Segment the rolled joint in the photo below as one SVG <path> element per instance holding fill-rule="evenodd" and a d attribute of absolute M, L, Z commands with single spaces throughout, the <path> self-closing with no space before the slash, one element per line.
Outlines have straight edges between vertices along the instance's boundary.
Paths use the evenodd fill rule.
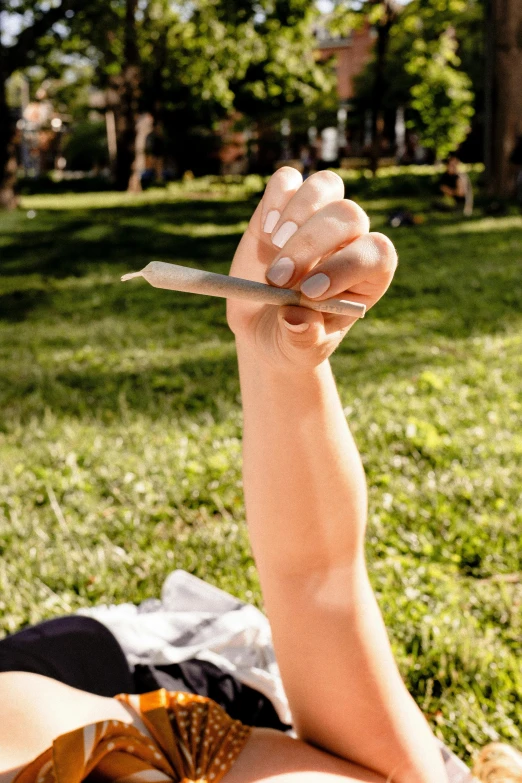
<path fill-rule="evenodd" d="M 121 281 L 123 282 L 137 277 L 142 277 L 142 271 L 138 271 L 140 272 L 128 273 L 126 274 L 121 277 Z"/>

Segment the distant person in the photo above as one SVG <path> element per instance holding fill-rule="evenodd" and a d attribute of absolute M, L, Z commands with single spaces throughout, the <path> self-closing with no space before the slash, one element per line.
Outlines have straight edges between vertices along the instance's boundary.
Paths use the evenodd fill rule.
<path fill-rule="evenodd" d="M 457 201 L 465 199 L 465 182 L 459 170 L 459 161 L 458 157 L 454 155 L 450 155 L 447 160 L 446 165 L 446 170 L 440 179 L 439 188 L 442 194 Z"/>
<path fill-rule="evenodd" d="M 473 193 L 471 183 L 466 173 L 460 171 L 459 166 L 460 162 L 457 156 L 453 154 L 448 157 L 446 164 L 446 169 L 439 182 L 439 190 L 446 200 L 438 205 L 442 209 L 452 209 L 458 206 L 462 206 L 464 214 L 468 216 L 471 215 L 473 207 Z"/>
<path fill-rule="evenodd" d="M 410 133 L 406 135 L 405 142 L 405 151 L 401 160 L 402 163 L 408 165 L 421 165 L 427 163 L 427 149 L 420 144 L 419 136 L 415 133 Z"/>
<path fill-rule="evenodd" d="M 163 173 L 164 171 L 164 160 L 166 144 L 162 126 L 157 123 L 155 123 L 145 139 L 145 167 L 141 175 L 141 184 L 144 189 L 164 181 Z"/>

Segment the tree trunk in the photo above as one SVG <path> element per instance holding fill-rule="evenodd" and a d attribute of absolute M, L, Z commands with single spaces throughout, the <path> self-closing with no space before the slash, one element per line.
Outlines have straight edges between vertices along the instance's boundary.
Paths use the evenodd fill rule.
<path fill-rule="evenodd" d="M 370 157 L 370 167 L 374 177 L 378 168 L 381 150 L 383 122 L 382 117 L 382 109 L 383 97 L 387 88 L 386 79 L 386 58 L 391 28 L 396 18 L 396 12 L 393 4 L 385 1 L 383 9 L 383 17 L 377 27 L 377 45 L 375 78 L 373 87 L 371 116 L 372 142 Z"/>
<path fill-rule="evenodd" d="M 0 39 L 0 209 L 13 209 L 17 203 L 14 187 L 15 186 L 17 166 L 14 145 L 14 130 L 11 114 L 7 104 L 6 87 L 7 76 L 5 72 L 4 53 Z"/>
<path fill-rule="evenodd" d="M 117 145 L 115 172 L 116 186 L 118 190 L 127 190 L 135 192 L 141 190 L 139 174 L 135 167 L 136 149 L 136 124 L 138 112 L 138 107 L 140 80 L 139 55 L 137 42 L 136 15 L 138 0 L 126 0 L 126 8 L 124 38 L 124 63 L 118 86 L 118 104 L 115 110 Z"/>
<path fill-rule="evenodd" d="M 491 125 L 488 137 L 491 141 L 491 147 L 487 159 L 490 163 L 488 175 L 488 188 L 491 195 L 500 198 L 508 198 L 513 195 L 515 186 L 515 167 L 508 161 L 522 130 L 522 4 L 519 0 L 490 0 L 489 9 L 490 16 L 489 33 L 491 37 L 492 79 L 491 112 L 490 119 Z"/>

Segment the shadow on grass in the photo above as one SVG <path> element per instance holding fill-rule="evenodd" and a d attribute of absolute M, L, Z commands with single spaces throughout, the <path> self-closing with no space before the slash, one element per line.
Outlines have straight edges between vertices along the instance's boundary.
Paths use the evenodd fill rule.
<path fill-rule="evenodd" d="M 48 407 L 66 415 L 118 416 L 124 406 L 153 414 L 170 409 L 189 413 L 203 408 L 216 409 L 216 397 L 234 399 L 237 392 L 235 360 L 230 353 L 200 351 L 200 345 L 212 340 L 231 344 L 222 300 L 159 291 L 140 281 L 120 285 L 119 274 L 137 269 L 157 258 L 226 273 L 241 233 L 237 226 L 250 217 L 253 205 L 250 201 L 198 200 L 99 209 L 42 211 L 30 222 L 23 213 L 10 217 L 1 269 L 6 281 L 0 280 L 0 322 L 5 322 L 4 367 L 0 345 L 0 395 L 6 420 L 10 409 L 26 416 L 39 415 Z M 400 261 L 395 280 L 386 296 L 341 346 L 334 360 L 360 382 L 383 377 L 415 373 L 430 357 L 431 345 L 441 339 L 465 341 L 469 336 L 502 332 L 518 319 L 522 310 L 522 281 L 520 276 L 521 232 L 515 221 L 502 223 L 501 231 L 491 230 L 480 216 L 466 222 L 457 216 L 434 216 L 424 225 L 395 230 L 384 228 L 385 218 L 392 201 L 368 203 L 374 229 L 387 231 L 397 245 Z M 96 355 L 81 359 L 55 358 L 56 350 L 81 351 L 87 346 Z M 194 347 L 189 359 L 165 361 L 165 351 L 189 351 Z M 125 352 L 125 366 L 115 356 Z"/>
<path fill-rule="evenodd" d="M 25 424 L 48 409 L 55 415 L 99 420 L 108 422 L 125 418 L 129 410 L 139 411 L 152 419 L 166 417 L 173 418 L 209 412 L 216 419 L 221 419 L 225 403 L 229 407 L 239 394 L 236 357 L 234 352 L 220 350 L 216 356 L 202 356 L 177 363 L 173 362 L 142 370 L 124 370 L 88 366 L 75 369 L 55 367 L 55 371 L 26 371 L 23 377 L 16 373 L 4 374 L 0 381 L 0 397 L 3 401 L 0 416 L 0 429 L 6 431 L 14 420 Z"/>
<path fill-rule="evenodd" d="M 28 318 L 33 310 L 38 310 L 38 316 L 45 313 L 76 315 L 85 310 L 92 297 L 85 298 L 86 288 L 78 294 L 70 285 L 72 302 L 68 302 L 63 289 L 58 296 L 58 282 L 70 277 L 85 278 L 102 274 L 118 283 L 114 287 L 93 283 L 99 303 L 91 313 L 91 318 L 103 309 L 112 308 L 113 312 L 128 313 L 135 301 L 137 317 L 145 317 L 144 304 L 149 298 L 153 311 L 160 298 L 152 289 L 146 294 L 141 286 L 120 287 L 119 278 L 123 272 L 141 269 L 152 260 L 163 260 L 227 272 L 242 232 L 236 229 L 237 224 L 249 217 L 251 210 L 246 204 L 192 202 L 87 211 L 84 218 L 71 211 L 42 213 L 38 226 L 36 219 L 8 237 L 15 240 L 2 249 L 1 272 L 4 277 L 20 278 L 14 291 L 10 284 L 5 292 L 0 278 L 0 321 L 20 322 Z M 192 224 L 210 223 L 210 236 L 190 236 L 189 232 L 173 235 L 167 230 Z M 211 227 L 231 227 L 229 232 L 212 236 Z"/>
<path fill-rule="evenodd" d="M 23 322 L 34 308 L 44 308 L 48 305 L 49 297 L 41 288 L 29 288 L 8 293 L 0 294 L 0 321 L 10 321 L 14 323 Z"/>
<path fill-rule="evenodd" d="M 151 260 L 159 258 L 169 260 L 190 259 L 202 266 L 211 261 L 231 261 L 231 250 L 237 246 L 241 233 L 232 231 L 228 235 L 203 237 L 182 235 L 173 236 L 168 231 L 168 226 L 208 223 L 217 226 L 232 226 L 251 217 L 252 208 L 248 202 L 213 201 L 209 202 L 190 201 L 156 205 L 141 205 L 81 211 L 42 211 L 29 223 L 20 212 L 20 226 L 13 233 L 17 241 L 2 249 L 2 274 L 17 275 L 38 274 L 55 278 L 92 274 L 94 264 L 125 264 L 139 269 Z"/>

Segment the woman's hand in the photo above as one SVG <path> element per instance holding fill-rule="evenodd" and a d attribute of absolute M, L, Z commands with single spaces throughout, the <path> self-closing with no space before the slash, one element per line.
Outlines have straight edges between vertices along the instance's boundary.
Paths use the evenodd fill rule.
<path fill-rule="evenodd" d="M 357 204 L 344 198 L 344 184 L 341 178 L 331 171 L 318 172 L 303 182 L 298 170 L 284 166 L 272 176 L 235 254 L 230 275 L 299 290 L 311 299 L 322 300 L 331 298 L 346 299 L 364 303 L 369 309 L 380 299 L 390 285 L 397 263 L 397 254 L 391 241 L 381 233 L 369 233 L 369 218 Z M 326 314 L 303 307 L 263 305 L 229 299 L 227 303 L 228 322 L 237 339 L 247 344 L 256 357 L 279 369 L 314 368 L 329 357 L 356 319 L 352 317 Z"/>

